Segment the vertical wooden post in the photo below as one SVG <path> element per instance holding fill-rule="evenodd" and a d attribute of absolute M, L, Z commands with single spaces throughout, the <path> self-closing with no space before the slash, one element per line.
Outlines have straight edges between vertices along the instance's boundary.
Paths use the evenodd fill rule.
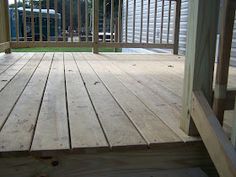
<path fill-rule="evenodd" d="M 41 43 L 43 39 L 42 32 L 42 4 L 41 0 L 39 0 L 39 31 L 40 37 L 40 41 Z"/>
<path fill-rule="evenodd" d="M 77 15 L 78 19 L 78 42 L 82 41 L 80 39 L 81 23 L 81 6 L 80 2 L 81 4 L 80 0 L 78 0 L 77 4 L 78 2 L 77 6 L 78 10 L 78 17 Z"/>
<path fill-rule="evenodd" d="M 161 21 L 160 34 L 160 42 L 162 45 L 163 35 L 163 31 L 164 17 L 164 12 L 165 0 L 162 0 L 162 4 L 161 7 L 162 5 L 161 12 Z"/>
<path fill-rule="evenodd" d="M 140 5 L 141 9 L 140 11 L 141 11 L 140 19 L 141 17 L 140 22 L 140 43 L 142 43 L 142 39 L 143 29 L 143 8 L 144 4 L 143 0 L 141 0 L 141 7 Z M 127 19 L 127 15 L 126 13 L 126 17 Z"/>
<path fill-rule="evenodd" d="M 114 41 L 114 0 L 111 0 L 111 11 L 109 12 L 111 12 L 110 27 L 110 31 L 111 35 L 110 38 L 110 42 L 113 43 Z"/>
<path fill-rule="evenodd" d="M 34 1 L 32 0 L 30 1 L 31 5 L 31 31 L 32 41 L 35 41 L 35 31 L 34 22 L 35 24 L 34 19 Z"/>
<path fill-rule="evenodd" d="M 189 2 L 189 21 L 188 25 L 187 46 L 185 65 L 184 92 L 183 90 L 183 109 L 182 114 L 181 127 L 184 131 L 190 135 L 197 135 L 198 133 L 190 115 L 190 111 L 192 107 L 192 92 L 197 90 L 201 90 L 204 94 L 211 106 L 212 104 L 212 92 L 213 72 L 215 59 L 216 41 L 218 20 L 220 0 L 193 0 Z"/>
<path fill-rule="evenodd" d="M 51 38 L 50 31 L 50 17 L 49 8 L 50 2 L 49 1 L 51 0 L 46 0 L 47 15 L 47 41 L 48 41 L 52 40 L 49 38 Z"/>
<path fill-rule="evenodd" d="M 106 0 L 104 0 L 103 3 L 103 41 L 105 44 L 106 40 Z"/>
<path fill-rule="evenodd" d="M 220 39 L 220 47 L 219 58 L 219 62 L 217 66 L 216 80 L 215 87 L 214 98 L 213 109 L 215 113 L 221 124 L 223 124 L 224 112 L 224 108 L 227 90 L 228 74 L 230 62 L 230 58 L 232 41 L 234 24 L 235 14 L 235 10 L 233 6 L 232 8 L 230 1 L 232 0 L 225 0 L 224 2 L 222 20 L 222 25 Z"/>
<path fill-rule="evenodd" d="M 74 42 L 73 36 L 74 30 L 74 28 L 73 25 L 74 27 L 73 22 L 73 9 L 74 11 L 73 4 L 74 6 L 73 1 L 74 0 L 70 0 L 70 34 L 71 42 Z"/>
<path fill-rule="evenodd" d="M 123 0 L 119 0 L 118 9 L 118 42 L 120 43 L 122 40 L 122 8 Z"/>
<path fill-rule="evenodd" d="M 27 34 L 26 21 L 26 9 L 25 0 L 22 1 L 23 5 L 23 29 L 24 33 L 23 31 L 24 37 L 24 41 L 25 41 L 29 40 L 27 38 Z"/>
<path fill-rule="evenodd" d="M 173 40 L 174 44 L 173 53 L 174 55 L 178 55 L 179 45 L 179 38 L 180 24 L 181 8 L 181 0 L 176 0 L 175 9 L 175 13 L 174 20 L 175 18 L 174 33 L 174 42 Z"/>
<path fill-rule="evenodd" d="M 235 106 L 234 111 L 233 124 L 232 128 L 231 141 L 235 149 L 236 149 L 236 96 L 235 99 Z"/>
<path fill-rule="evenodd" d="M 58 39 L 58 0 L 54 0 L 54 4 L 55 14 L 55 40 L 57 43 Z"/>
<path fill-rule="evenodd" d="M 0 43 L 10 42 L 10 32 L 9 17 L 9 13 L 8 0 L 3 0 L 1 1 L 0 2 L 0 9 L 1 13 L 0 18 Z M 9 48 L 5 50 L 5 53 L 11 53 L 11 49 Z"/>
<path fill-rule="evenodd" d="M 62 0 L 62 24 L 63 38 L 63 42 L 66 42 L 66 29 L 65 31 L 66 22 L 65 19 L 66 21 L 65 17 L 66 19 L 65 14 L 66 16 L 65 11 L 65 0 Z"/>
<path fill-rule="evenodd" d="M 99 33 L 98 35 L 99 31 L 99 1 L 97 0 L 93 0 L 93 52 L 94 54 L 98 54 L 99 50 L 98 52 L 98 45 Z"/>
<path fill-rule="evenodd" d="M 15 6 L 15 18 L 16 32 L 16 41 L 19 42 L 19 21 L 18 18 L 19 20 L 18 11 L 18 7 L 17 0 L 14 0 Z"/>

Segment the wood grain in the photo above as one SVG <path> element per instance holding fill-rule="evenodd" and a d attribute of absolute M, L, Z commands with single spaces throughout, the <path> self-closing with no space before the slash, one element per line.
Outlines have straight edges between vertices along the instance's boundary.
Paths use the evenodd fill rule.
<path fill-rule="evenodd" d="M 66 105 L 66 100 L 64 70 L 63 57 L 63 53 L 55 53 L 54 56 L 53 61 L 47 83 L 40 111 L 34 136 L 31 148 L 31 151 L 46 150 L 69 149 L 70 145 L 68 125 L 68 121 Z"/>

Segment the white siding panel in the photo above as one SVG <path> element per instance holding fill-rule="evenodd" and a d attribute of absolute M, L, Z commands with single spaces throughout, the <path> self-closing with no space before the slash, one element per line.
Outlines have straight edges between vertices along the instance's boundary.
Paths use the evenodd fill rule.
<path fill-rule="evenodd" d="M 135 42 L 138 43 L 140 42 L 141 20 L 141 0 L 136 0 L 135 23 Z M 128 3 L 128 29 L 127 34 L 128 42 L 132 42 L 133 40 L 133 10 L 134 0 L 129 0 Z M 149 43 L 153 43 L 154 29 L 155 7 L 155 1 L 157 0 L 150 0 L 150 7 L 149 28 Z M 144 0 L 143 3 L 143 21 L 142 26 L 143 24 L 142 33 L 142 43 L 146 43 L 147 41 L 147 32 L 148 4 L 148 0 Z M 160 43 L 161 20 L 162 2 L 162 0 L 158 0 L 158 4 L 156 22 L 156 43 Z M 167 43 L 168 19 L 169 1 L 165 1 L 164 11 L 163 30 L 163 39 L 162 43 Z M 175 2 L 172 2 L 171 16 L 170 23 L 170 30 L 169 43 L 172 43 L 173 39 L 173 35 L 174 17 L 173 19 L 174 12 Z M 126 6 L 126 0 L 124 0 L 123 3 L 123 17 L 122 21 L 123 25 L 123 42 L 125 39 L 125 27 L 126 21 L 125 23 L 126 17 L 125 18 Z"/>

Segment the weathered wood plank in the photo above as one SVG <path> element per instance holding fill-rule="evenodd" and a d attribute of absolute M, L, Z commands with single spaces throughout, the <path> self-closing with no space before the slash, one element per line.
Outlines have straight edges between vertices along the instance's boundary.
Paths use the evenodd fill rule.
<path fill-rule="evenodd" d="M 149 89 L 145 87 L 145 86 L 138 82 L 116 66 L 104 57 L 97 57 L 103 66 L 104 66 L 108 69 L 110 73 L 120 80 L 126 87 L 129 90 L 139 98 L 150 110 L 168 126 L 174 132 L 184 141 L 197 140 L 197 138 L 187 136 L 179 127 L 180 113 L 180 111 L 163 99 L 161 96 L 154 93 Z"/>
<path fill-rule="evenodd" d="M 171 92 L 180 98 L 181 98 L 182 94 L 183 86 L 182 87 L 183 79 L 183 78 L 176 77 L 175 74 L 168 71 L 169 67 L 159 67 L 157 72 L 156 70 L 157 66 L 156 62 L 152 62 L 151 66 L 150 63 L 151 62 L 135 62 L 136 61 L 132 62 L 124 61 L 124 65 L 135 71 L 139 72 L 140 73 L 144 72 L 148 74 L 144 76 L 153 80 L 154 83 L 159 84 L 164 87 Z M 142 59 L 142 56 L 136 56 L 137 59 Z M 176 84 L 176 82 L 180 83 L 181 84 Z M 161 64 L 159 61 L 158 64 Z M 135 66 L 134 67 L 134 62 L 135 64 Z"/>
<path fill-rule="evenodd" d="M 69 131 L 68 128 L 68 121 L 66 105 L 66 96 L 65 87 L 63 57 L 63 53 L 55 53 L 54 56 L 53 61 L 48 79 L 46 88 L 42 102 L 41 108 L 39 114 L 35 132 L 31 148 L 31 151 L 46 150 L 70 149 Z"/>
<path fill-rule="evenodd" d="M 20 71 L 29 61 L 33 55 L 33 53 L 27 53 L 27 54 L 23 56 L 13 64 L 4 71 L 6 72 L 1 72 L 1 68 L 0 71 L 0 91 L 11 81 L 18 72 L 20 72 Z"/>
<path fill-rule="evenodd" d="M 18 99 L 21 95 L 29 81 L 36 69 L 42 58 L 44 54 L 45 53 L 36 53 L 23 69 L 15 76 L 12 80 L 0 93 L 0 100 L 5 100 L 0 102 L 0 111 L 1 109 L 0 116 L 0 129 L 2 128 L 4 124 L 12 110 Z"/>
<path fill-rule="evenodd" d="M 213 161 L 220 176 L 235 177 L 236 175 L 236 153 L 231 143 L 225 134 L 221 126 L 209 104 L 203 93 L 199 91 L 195 91 L 194 93 L 193 91 L 192 103 L 191 114 L 195 124 L 209 153 L 210 156 Z"/>
<path fill-rule="evenodd" d="M 76 61 L 83 78 L 85 84 L 94 106 L 99 119 L 100 120 L 107 138 L 111 148 L 115 147 L 124 146 L 146 146 L 145 142 L 123 111 L 106 88 L 93 70 L 90 66 L 84 59 L 87 54 L 83 56 L 82 54 L 76 53 L 75 56 Z"/>
<path fill-rule="evenodd" d="M 6 55 L 1 59 L 0 60 L 0 74 L 2 74 L 4 72 L 16 62 L 22 58 L 20 57 L 22 57 L 26 54 L 24 53 L 13 53 L 15 54 Z"/>
<path fill-rule="evenodd" d="M 81 77 L 75 62 L 73 55 L 70 53 L 64 53 L 65 63 L 65 70 L 66 82 L 67 94 L 68 108 L 70 128 L 71 142 L 72 149 L 83 148 L 95 148 L 108 147 L 108 145 L 102 129 L 98 120 L 94 109 Z"/>
<path fill-rule="evenodd" d="M 41 62 L 38 66 L 34 74 L 30 80 L 22 94 L 10 114 L 7 121 L 2 129 L 0 133 L 0 145 L 1 143 L 0 150 L 1 152 L 8 151 L 28 151 L 30 148 L 36 122 L 44 90 L 51 64 L 53 53 L 46 53 L 43 58 Z"/>
<path fill-rule="evenodd" d="M 92 67 L 106 87 L 113 96 L 116 99 L 120 106 L 122 108 L 133 123 L 141 133 L 146 140 L 150 146 L 156 143 L 164 143 L 177 141 L 181 141 L 179 137 L 169 128 L 145 105 L 129 90 L 116 78 L 104 67 L 96 60 L 91 60 L 91 57 L 88 57 L 87 61 Z"/>
<path fill-rule="evenodd" d="M 160 96 L 166 100 L 169 103 L 174 105 L 178 108 L 182 107 L 181 106 L 181 98 L 177 95 L 164 86 L 161 80 L 158 80 L 158 76 L 154 78 L 149 75 L 143 70 L 136 67 L 139 62 L 137 60 L 129 65 L 124 61 L 126 59 L 128 60 L 127 62 L 129 63 L 128 57 L 129 56 L 123 56 L 123 55 L 119 57 L 115 57 L 115 56 L 112 58 L 117 58 L 115 62 L 113 60 L 113 63 L 135 80 L 139 83 L 143 85 L 148 89 L 149 89 L 154 93 Z M 142 63 L 144 62 L 140 61 L 140 65 L 142 65 Z M 125 59 L 124 60 L 122 60 L 121 58 Z"/>

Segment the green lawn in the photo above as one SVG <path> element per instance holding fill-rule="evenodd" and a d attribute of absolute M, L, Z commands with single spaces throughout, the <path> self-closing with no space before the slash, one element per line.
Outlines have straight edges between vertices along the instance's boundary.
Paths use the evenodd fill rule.
<path fill-rule="evenodd" d="M 92 52 L 92 48 L 77 48 L 61 47 L 41 47 L 37 48 L 26 48 L 12 49 L 12 52 Z M 114 49 L 112 48 L 100 48 L 99 51 L 102 52 L 114 52 Z M 121 49 L 117 49 L 116 52 L 121 52 Z"/>

